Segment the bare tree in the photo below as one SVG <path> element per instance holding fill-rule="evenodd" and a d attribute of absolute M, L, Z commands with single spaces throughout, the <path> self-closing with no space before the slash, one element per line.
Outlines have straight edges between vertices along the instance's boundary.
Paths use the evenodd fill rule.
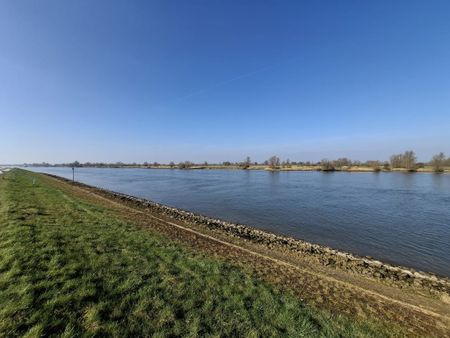
<path fill-rule="evenodd" d="M 174 168 L 175 166 L 175 164 L 172 160 L 169 164 L 170 169 L 171 168 Z"/>
<path fill-rule="evenodd" d="M 188 168 L 192 167 L 193 163 L 189 161 L 184 161 L 186 162 L 180 162 L 178 165 L 179 168 L 182 169 L 190 169 Z"/>
<path fill-rule="evenodd" d="M 332 161 L 330 161 L 327 159 L 323 159 L 320 163 L 322 171 L 334 171 L 335 169 L 335 167 Z"/>
<path fill-rule="evenodd" d="M 443 168 L 445 164 L 445 157 L 444 153 L 441 152 L 440 154 L 434 155 L 430 163 L 432 165 L 434 172 L 443 172 L 444 170 Z"/>
<path fill-rule="evenodd" d="M 415 151 L 409 150 L 411 151 L 405 151 L 405 154 L 404 152 L 402 160 L 403 164 L 403 167 L 407 169 L 408 171 L 412 171 L 416 169 L 416 156 L 414 152 Z"/>
<path fill-rule="evenodd" d="M 403 155 L 401 154 L 395 154 L 391 156 L 390 159 L 391 168 L 400 168 L 402 165 L 403 159 Z"/>
<path fill-rule="evenodd" d="M 269 165 L 271 169 L 275 169 L 279 168 L 280 164 L 280 158 L 274 155 L 268 159 L 268 165 Z"/>
<path fill-rule="evenodd" d="M 340 158 L 334 161 L 333 161 L 335 166 L 339 168 L 346 167 L 348 167 L 352 165 L 352 163 L 350 159 L 346 158 Z"/>
<path fill-rule="evenodd" d="M 402 154 L 398 154 L 390 156 L 391 167 L 394 168 L 404 168 L 408 170 L 409 171 L 415 171 L 416 169 L 416 156 L 414 152 L 415 151 L 410 150 L 406 151 Z"/>

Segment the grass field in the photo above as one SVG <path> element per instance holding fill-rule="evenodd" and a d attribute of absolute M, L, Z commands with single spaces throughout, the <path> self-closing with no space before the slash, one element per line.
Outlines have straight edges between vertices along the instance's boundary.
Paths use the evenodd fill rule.
<path fill-rule="evenodd" d="M 81 336 L 150 336 L 161 337 L 176 336 L 303 337 L 383 337 L 393 334 L 402 335 L 402 331 L 389 331 L 379 324 L 359 321 L 310 308 L 289 293 L 278 291 L 270 285 L 227 263 L 195 252 L 147 229 L 126 222 L 111 214 L 103 207 L 71 194 L 67 189 L 57 185 L 49 178 L 22 170 L 14 170 L 0 177 L 0 336 L 21 336 L 34 337 L 51 335 L 68 337 Z"/>

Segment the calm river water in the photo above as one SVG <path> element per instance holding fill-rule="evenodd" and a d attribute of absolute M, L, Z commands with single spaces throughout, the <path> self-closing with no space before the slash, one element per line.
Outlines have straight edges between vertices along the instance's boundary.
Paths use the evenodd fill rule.
<path fill-rule="evenodd" d="M 288 235 L 361 255 L 368 255 L 381 260 L 439 274 L 450 277 L 450 175 L 390 173 L 359 173 L 277 172 L 230 170 L 101 169 L 93 168 L 76 168 L 75 178 L 80 182 L 148 199 L 168 205 L 214 217 L 250 225 L 277 233 Z M 51 173 L 72 179 L 72 170 L 68 168 L 27 168 L 36 171 Z"/>

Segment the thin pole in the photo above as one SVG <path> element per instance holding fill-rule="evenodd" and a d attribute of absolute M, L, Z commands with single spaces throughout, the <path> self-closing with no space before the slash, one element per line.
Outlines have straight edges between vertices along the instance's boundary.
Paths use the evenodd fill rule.
<path fill-rule="evenodd" d="M 73 178 L 72 181 L 74 185 L 74 169 L 76 168 L 72 167 L 73 174 Z"/>

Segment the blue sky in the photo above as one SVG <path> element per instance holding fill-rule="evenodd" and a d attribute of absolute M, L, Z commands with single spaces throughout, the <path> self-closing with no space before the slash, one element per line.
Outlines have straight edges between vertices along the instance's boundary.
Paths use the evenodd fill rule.
<path fill-rule="evenodd" d="M 394 153 L 414 148 L 420 160 L 427 160 L 435 153 L 443 151 L 450 155 L 450 1 L 112 1 L 7 1 L 0 1 L 0 136 L 1 140 L 0 163 L 89 161 L 162 162 L 187 160 L 216 162 L 241 160 L 248 155 L 261 162 L 273 154 L 293 160 L 316 160 L 346 156 L 356 159 L 385 159 Z"/>

